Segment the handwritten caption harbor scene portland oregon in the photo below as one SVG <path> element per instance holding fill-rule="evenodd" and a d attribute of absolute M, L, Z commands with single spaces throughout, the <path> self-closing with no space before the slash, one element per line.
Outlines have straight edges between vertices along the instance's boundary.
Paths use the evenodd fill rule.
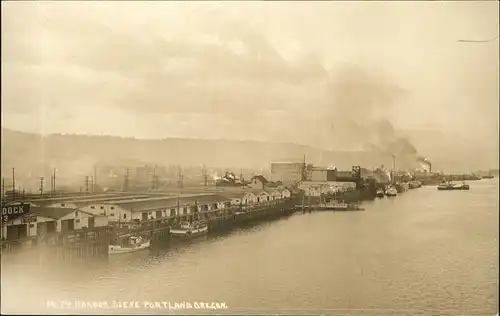
<path fill-rule="evenodd" d="M 2 1 L 1 188 L 1 314 L 150 314 L 453 315 L 481 316 L 498 314 L 499 236 L 499 3 L 495 1 L 108 1 Z"/>

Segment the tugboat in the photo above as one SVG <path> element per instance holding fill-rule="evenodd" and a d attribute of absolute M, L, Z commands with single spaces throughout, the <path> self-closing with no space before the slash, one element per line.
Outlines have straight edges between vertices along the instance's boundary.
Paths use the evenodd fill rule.
<path fill-rule="evenodd" d="M 464 182 L 460 185 L 455 184 L 450 181 L 446 182 L 447 181 L 443 181 L 437 188 L 439 190 L 468 190 L 470 189 L 469 185 Z"/>
<path fill-rule="evenodd" d="M 175 238 L 185 239 L 189 239 L 205 235 L 208 233 L 208 226 L 206 222 L 202 221 L 197 221 L 193 222 L 183 222 L 178 225 L 171 228 L 170 231 L 170 235 Z"/>

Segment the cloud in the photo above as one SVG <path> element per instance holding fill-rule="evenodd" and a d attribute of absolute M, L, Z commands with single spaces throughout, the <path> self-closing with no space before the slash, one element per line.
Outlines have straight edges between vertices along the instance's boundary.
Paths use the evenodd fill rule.
<path fill-rule="evenodd" d="M 497 51 L 488 48 L 456 47 L 458 33 L 476 37 L 490 29 L 499 20 L 486 14 L 496 7 L 477 4 L 477 9 L 447 9 L 461 4 L 450 3 L 438 8 L 431 4 L 391 4 L 387 4 L 341 3 L 290 4 L 256 3 L 211 3 L 145 2 L 141 3 L 83 2 L 2 2 L 2 101 L 3 121 L 13 127 L 47 112 L 55 113 L 42 126 L 79 127 L 82 133 L 103 130 L 119 134 L 129 134 L 132 122 L 138 122 L 137 134 L 164 137 L 171 135 L 205 136 L 207 124 L 217 124 L 208 133 L 214 137 L 275 138 L 336 148 L 351 145 L 355 147 L 384 146 L 389 134 L 398 135 L 401 127 L 428 125 L 435 129 L 448 129 L 456 135 L 470 133 L 452 129 L 451 125 L 463 126 L 469 116 L 489 127 L 481 135 L 489 139 L 497 134 L 498 75 L 491 61 L 497 62 Z M 106 120 L 116 122 L 119 118 L 128 123 L 106 127 Z M 453 114 L 454 124 L 448 123 L 449 113 Z M 95 128 L 91 119 L 101 122 Z M 61 124 L 57 121 L 64 118 L 69 122 Z"/>

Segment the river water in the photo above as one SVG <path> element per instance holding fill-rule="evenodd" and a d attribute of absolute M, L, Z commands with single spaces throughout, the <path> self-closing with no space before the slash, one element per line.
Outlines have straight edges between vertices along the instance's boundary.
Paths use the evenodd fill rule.
<path fill-rule="evenodd" d="M 499 228 L 498 179 L 470 182 L 471 191 L 437 191 L 435 187 L 425 187 L 405 192 L 397 197 L 380 199 L 363 204 L 364 212 L 328 212 L 298 213 L 283 219 L 234 230 L 229 233 L 169 249 L 145 251 L 111 257 L 109 261 L 53 267 L 47 271 L 39 271 L 36 263 L 27 261 L 15 264 L 2 264 L 2 313 L 41 312 L 47 300 L 151 301 L 166 302 L 224 302 L 228 309 L 214 310 L 176 310 L 181 313 L 203 312 L 208 313 L 280 313 L 348 315 L 495 315 L 498 311 L 498 244 Z M 122 309 L 119 313 L 175 313 L 171 309 Z M 43 310 L 52 313 L 77 313 L 73 310 Z M 94 309 L 82 311 L 88 313 L 103 312 Z"/>

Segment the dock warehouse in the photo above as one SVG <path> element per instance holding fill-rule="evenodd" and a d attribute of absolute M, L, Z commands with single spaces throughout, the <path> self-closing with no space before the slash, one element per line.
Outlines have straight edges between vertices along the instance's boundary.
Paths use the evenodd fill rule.
<path fill-rule="evenodd" d="M 108 225 L 108 221 L 105 216 L 95 215 L 78 209 L 62 208 L 53 208 L 32 206 L 29 214 L 12 220 L 8 222 L 3 223 L 2 230 L 2 237 L 8 240 L 12 240 L 27 237 L 32 237 L 50 233 L 61 233 L 88 228 L 99 227 Z"/>
<path fill-rule="evenodd" d="M 179 217 L 183 220 L 196 220 L 206 218 L 207 212 L 212 212 L 223 209 L 230 206 L 231 200 L 221 195 L 211 194 L 197 194 L 195 195 L 181 195 L 177 197 L 152 197 L 141 199 L 128 199 L 89 205 L 81 208 L 89 213 L 98 214 L 103 214 L 107 216 L 111 222 L 136 222 L 147 221 L 157 219 Z"/>
<path fill-rule="evenodd" d="M 136 197 L 140 196 L 143 197 L 149 196 L 145 194 L 135 194 L 127 193 L 129 194 L 119 193 L 114 193 L 112 194 L 101 194 L 89 195 L 71 196 L 61 197 L 43 198 L 39 198 L 31 199 L 32 204 L 40 206 L 48 206 L 59 207 L 60 204 L 70 204 L 78 201 L 93 200 L 119 199 L 121 199 Z"/>

